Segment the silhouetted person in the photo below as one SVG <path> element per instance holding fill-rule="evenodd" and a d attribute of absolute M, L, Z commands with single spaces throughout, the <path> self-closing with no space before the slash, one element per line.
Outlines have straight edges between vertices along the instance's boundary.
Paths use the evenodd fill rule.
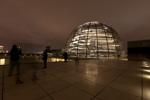
<path fill-rule="evenodd" d="M 118 54 L 117 56 L 119 60 L 120 56 L 120 55 Z"/>
<path fill-rule="evenodd" d="M 68 55 L 67 52 L 64 52 L 64 61 L 67 62 Z"/>
<path fill-rule="evenodd" d="M 13 45 L 11 50 L 10 53 L 10 62 L 9 75 L 7 76 L 12 76 L 12 74 L 14 67 L 15 66 L 17 70 L 16 83 L 19 84 L 23 83 L 20 79 L 19 77 L 20 73 L 20 62 L 19 61 L 21 53 L 21 49 L 18 49 L 16 45 Z"/>
<path fill-rule="evenodd" d="M 42 60 L 44 61 L 44 67 L 42 68 L 47 68 L 47 50 L 44 50 L 43 56 Z"/>

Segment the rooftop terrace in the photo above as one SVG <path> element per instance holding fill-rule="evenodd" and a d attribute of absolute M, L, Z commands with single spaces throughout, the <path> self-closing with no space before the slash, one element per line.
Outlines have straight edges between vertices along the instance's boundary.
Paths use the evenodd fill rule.
<path fill-rule="evenodd" d="M 15 72 L 16 70 L 15 68 L 12 77 L 8 77 L 8 71 L 9 67 L 8 65 L 0 66 L 0 98 L 4 97 L 3 100 L 150 100 L 150 70 L 145 62 L 116 60 L 101 59 L 97 60 L 81 60 L 77 65 L 73 61 L 64 63 L 66 62 L 48 63 L 47 69 L 43 69 L 43 63 L 23 64 L 21 65 L 22 73 L 20 76 L 21 80 L 25 83 L 21 84 L 16 84 L 15 80 L 16 78 Z M 33 81 L 33 75 L 35 72 L 38 79 Z M 3 76 L 4 73 L 4 78 Z"/>

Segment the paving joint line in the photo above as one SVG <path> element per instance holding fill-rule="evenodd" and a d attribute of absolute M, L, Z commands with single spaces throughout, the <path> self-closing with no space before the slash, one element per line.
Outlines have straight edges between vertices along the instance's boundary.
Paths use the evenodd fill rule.
<path fill-rule="evenodd" d="M 110 83 L 111 84 L 119 78 L 122 74 L 126 72 L 126 70 L 123 70 L 125 71 L 121 71 L 123 72 L 121 73 L 113 80 L 107 85 L 102 89 L 94 96 L 90 99 L 93 100 L 96 96 L 97 98 L 97 94 L 98 95 L 104 90 L 108 87 L 109 87 Z"/>
<path fill-rule="evenodd" d="M 4 67 L 3 65 L 3 69 L 2 78 L 2 100 L 4 99 Z"/>
<path fill-rule="evenodd" d="M 50 94 L 53 94 L 66 88 L 71 87 L 71 86 L 77 88 L 77 87 L 74 86 L 74 84 L 77 84 L 77 83 L 81 82 L 87 79 L 83 79 L 82 81 L 77 82 L 73 84 L 71 84 L 61 79 L 61 78 L 58 78 L 56 77 L 57 79 L 61 80 L 66 83 L 70 85 L 67 87 L 61 89 L 55 92 Z M 90 93 L 88 93 L 80 89 L 82 91 L 88 94 Z M 79 89 L 79 88 L 78 88 Z M 91 94 L 90 94 L 91 95 Z M 93 95 L 92 96 L 93 96 Z"/>
<path fill-rule="evenodd" d="M 141 98 L 133 94 L 127 93 L 129 92 L 124 91 L 111 87 L 110 88 L 124 93 L 130 95 L 134 96 L 138 98 Z"/>
<path fill-rule="evenodd" d="M 51 96 L 49 95 L 51 94 L 47 93 L 47 91 L 40 86 L 37 82 L 33 81 L 37 86 L 41 89 L 53 100 L 55 99 Z M 31 76 L 27 74 L 23 68 L 25 74 L 31 79 L 33 78 L 29 77 Z"/>
<path fill-rule="evenodd" d="M 142 65 L 141 76 L 142 76 L 141 79 L 141 100 L 143 100 L 143 81 L 144 83 L 143 74 L 143 67 Z"/>

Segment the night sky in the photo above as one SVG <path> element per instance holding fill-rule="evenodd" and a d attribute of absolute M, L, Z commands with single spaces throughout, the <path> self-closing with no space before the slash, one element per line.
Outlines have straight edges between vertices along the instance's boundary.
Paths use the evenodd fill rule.
<path fill-rule="evenodd" d="M 72 31 L 74 29 L 78 26 L 86 22 L 93 21 L 98 21 L 106 24 L 112 27 L 116 30 L 125 45 L 128 41 L 129 41 L 150 39 L 150 0 L 1 0 L 0 3 L 0 45 L 3 45 L 5 50 L 10 50 L 12 45 L 16 44 L 21 47 L 23 52 L 32 52 L 43 51 L 45 48 L 45 46 L 51 46 L 52 49 L 57 49 L 64 48 L 67 41 L 68 36 Z"/>

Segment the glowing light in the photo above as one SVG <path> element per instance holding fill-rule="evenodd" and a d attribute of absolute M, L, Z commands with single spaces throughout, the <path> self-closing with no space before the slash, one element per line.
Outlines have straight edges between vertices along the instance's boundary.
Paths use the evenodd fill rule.
<path fill-rule="evenodd" d="M 81 41 L 85 42 L 87 40 L 78 40 Z"/>
<path fill-rule="evenodd" d="M 5 65 L 5 59 L 0 59 L 0 65 Z"/>
<path fill-rule="evenodd" d="M 78 49 L 87 49 L 85 48 L 79 48 L 78 46 Z"/>
<path fill-rule="evenodd" d="M 78 47 L 74 47 L 71 49 L 76 49 Z"/>
<path fill-rule="evenodd" d="M 82 32 L 88 32 L 90 30 L 82 30 Z"/>
<path fill-rule="evenodd" d="M 127 59 L 121 59 L 119 60 L 128 61 L 128 59 Z"/>
<path fill-rule="evenodd" d="M 149 88 L 145 88 L 144 93 L 145 97 L 149 97 L 150 91 L 150 89 Z"/>
<path fill-rule="evenodd" d="M 78 41 L 74 41 L 73 43 L 78 43 Z"/>
<path fill-rule="evenodd" d="M 150 75 L 143 75 L 144 78 L 149 79 L 150 79 Z"/>
<path fill-rule="evenodd" d="M 52 58 L 51 57 L 50 62 L 57 62 L 64 61 L 64 59 L 56 58 Z"/>
<path fill-rule="evenodd" d="M 143 67 L 149 68 L 148 64 L 144 61 L 143 63 Z"/>
<path fill-rule="evenodd" d="M 8 50 L 5 52 L 8 53 Z"/>
<path fill-rule="evenodd" d="M 144 70 L 142 71 L 149 72 L 150 72 L 150 70 Z"/>
<path fill-rule="evenodd" d="M 97 68 L 96 70 L 88 68 L 86 68 L 86 72 L 87 74 L 91 74 L 95 75 L 98 74 Z"/>
<path fill-rule="evenodd" d="M 81 43 L 78 45 L 84 45 L 86 44 L 81 44 Z"/>

